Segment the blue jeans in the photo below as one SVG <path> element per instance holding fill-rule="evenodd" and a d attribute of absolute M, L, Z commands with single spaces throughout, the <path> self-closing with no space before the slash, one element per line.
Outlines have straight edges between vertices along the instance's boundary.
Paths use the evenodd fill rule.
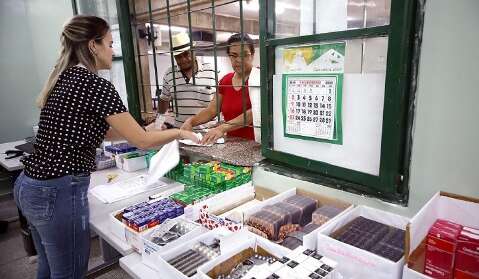
<path fill-rule="evenodd" d="M 38 180 L 30 178 L 22 172 L 15 182 L 14 193 L 15 202 L 27 219 L 38 255 L 37 279 L 50 278 L 84 278 L 87 272 L 90 246 L 89 211 L 87 193 L 90 180 L 90 175 L 80 176 L 70 175 L 48 180 Z"/>

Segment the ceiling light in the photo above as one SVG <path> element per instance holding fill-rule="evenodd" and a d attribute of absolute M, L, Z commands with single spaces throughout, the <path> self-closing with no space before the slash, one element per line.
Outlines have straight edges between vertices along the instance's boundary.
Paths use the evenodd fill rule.
<path fill-rule="evenodd" d="M 182 27 L 175 26 L 171 26 L 171 29 L 172 32 L 186 32 L 187 30 L 186 28 Z M 169 31 L 170 29 L 168 26 L 169 25 L 160 25 L 160 30 L 163 31 Z"/>
<path fill-rule="evenodd" d="M 352 1 L 348 3 L 348 6 L 362 7 L 366 6 L 367 7 L 376 7 L 376 3 L 372 1 L 363 2 L 365 1 L 358 2 L 354 2 Z"/>
<path fill-rule="evenodd" d="M 275 7 L 275 12 L 277 15 L 282 14 L 284 13 L 286 9 L 299 10 L 299 7 L 289 4 L 285 2 L 276 2 Z M 258 12 L 259 10 L 259 2 L 257 1 L 250 1 L 248 2 L 244 2 L 243 7 L 243 9 L 247 11 Z M 239 6 L 239 2 L 234 3 L 238 6 Z"/>

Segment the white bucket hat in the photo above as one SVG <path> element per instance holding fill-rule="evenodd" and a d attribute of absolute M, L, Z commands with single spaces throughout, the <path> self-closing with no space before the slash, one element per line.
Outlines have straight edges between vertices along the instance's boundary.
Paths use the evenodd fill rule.
<path fill-rule="evenodd" d="M 179 33 L 172 36 L 172 45 L 173 55 L 178 55 L 190 49 L 190 38 L 188 34 L 183 32 Z M 193 42 L 193 46 L 196 46 L 195 42 Z"/>

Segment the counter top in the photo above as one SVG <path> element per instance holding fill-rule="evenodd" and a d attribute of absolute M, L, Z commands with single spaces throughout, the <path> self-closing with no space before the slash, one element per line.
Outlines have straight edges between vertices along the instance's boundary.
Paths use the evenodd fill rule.
<path fill-rule="evenodd" d="M 182 155 L 203 157 L 204 159 L 215 160 L 234 165 L 245 166 L 252 166 L 265 158 L 261 154 L 261 145 L 257 142 L 240 138 L 226 138 L 224 144 L 215 144 L 212 146 L 193 146 L 182 144 L 180 144 L 180 152 Z"/>

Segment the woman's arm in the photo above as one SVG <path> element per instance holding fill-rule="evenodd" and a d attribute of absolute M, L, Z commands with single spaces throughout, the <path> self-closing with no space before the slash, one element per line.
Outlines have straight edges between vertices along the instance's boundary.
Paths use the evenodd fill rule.
<path fill-rule="evenodd" d="M 122 113 L 116 114 L 106 117 L 106 120 L 111 127 L 122 137 L 135 146 L 141 149 L 146 149 L 167 143 L 176 139 L 189 139 L 194 142 L 198 142 L 198 139 L 195 134 L 190 131 L 186 131 L 178 129 L 173 129 L 162 131 L 144 131 L 141 127 L 127 111 Z"/>
<path fill-rule="evenodd" d="M 192 131 L 193 127 L 206 123 L 212 119 L 216 116 L 218 112 L 217 109 L 217 102 L 219 103 L 219 107 L 221 107 L 222 101 L 222 95 L 218 93 L 218 100 L 216 99 L 216 95 L 206 108 L 202 110 L 197 114 L 187 119 L 183 125 L 182 124 L 181 129 Z"/>
<path fill-rule="evenodd" d="M 244 114 L 241 114 L 233 119 L 218 126 L 213 129 L 209 130 L 209 132 L 202 138 L 201 144 L 212 144 L 216 142 L 216 140 L 224 136 L 228 132 L 236 130 L 244 127 L 244 125 L 251 125 L 253 121 L 252 109 L 249 109 L 245 112 L 246 116 L 246 123 L 244 123 Z"/>
<path fill-rule="evenodd" d="M 124 137 L 123 137 L 111 127 L 110 127 L 105 136 L 105 140 L 114 141 L 120 140 L 124 140 Z"/>

